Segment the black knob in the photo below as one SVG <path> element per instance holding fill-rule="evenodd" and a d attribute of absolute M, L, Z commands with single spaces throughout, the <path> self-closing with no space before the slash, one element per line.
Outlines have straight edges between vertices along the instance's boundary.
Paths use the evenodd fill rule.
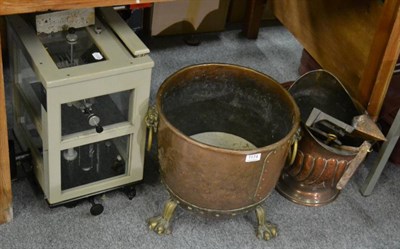
<path fill-rule="evenodd" d="M 100 133 L 104 130 L 103 127 L 98 125 L 97 127 L 96 125 L 96 132 L 99 133 Z"/>
<path fill-rule="evenodd" d="M 72 27 L 68 29 L 68 33 L 71 34 L 75 34 L 76 30 L 76 29 Z"/>

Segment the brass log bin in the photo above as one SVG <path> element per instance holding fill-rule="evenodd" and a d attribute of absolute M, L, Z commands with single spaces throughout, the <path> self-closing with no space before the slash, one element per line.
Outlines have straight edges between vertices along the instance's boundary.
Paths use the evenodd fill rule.
<path fill-rule="evenodd" d="M 293 144 L 296 140 L 300 122 L 300 112 L 292 97 L 280 84 L 266 75 L 248 68 L 227 64 L 202 64 L 185 67 L 166 79 L 158 90 L 155 111 L 159 117 L 157 133 L 161 178 L 170 196 L 161 215 L 148 220 L 150 228 L 160 234 L 167 234 L 171 232 L 169 228 L 170 220 L 177 205 L 200 214 L 216 217 L 230 217 L 252 210 L 256 211 L 258 222 L 257 237 L 267 240 L 276 236 L 277 231 L 274 225 L 265 221 L 265 214 L 261 205 L 275 187 Z M 157 124 L 154 120 L 148 123 Z"/>
<path fill-rule="evenodd" d="M 301 139 L 298 145 L 298 152 L 293 164 L 285 166 L 276 188 L 281 195 L 293 202 L 308 206 L 321 206 L 334 201 L 366 156 L 371 146 L 371 141 L 384 140 L 384 136 L 376 125 L 365 112 L 361 105 L 354 101 L 338 79 L 330 73 L 324 70 L 314 70 L 302 76 L 290 86 L 289 91 L 294 98 L 301 112 Z"/>

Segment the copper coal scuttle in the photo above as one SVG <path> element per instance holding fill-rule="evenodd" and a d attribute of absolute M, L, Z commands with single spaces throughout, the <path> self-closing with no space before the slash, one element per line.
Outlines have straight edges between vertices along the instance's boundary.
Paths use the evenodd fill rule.
<path fill-rule="evenodd" d="M 368 116 L 362 106 L 352 99 L 338 79 L 329 72 L 322 70 L 316 70 L 305 74 L 290 86 L 289 91 L 294 98 L 300 109 L 302 122 L 301 137 L 298 146 L 298 151 L 293 164 L 288 164 L 284 169 L 276 188 L 286 198 L 296 203 L 308 206 L 320 206 L 330 203 L 335 199 L 362 162 L 370 149 L 372 141 L 385 139 L 378 127 Z"/>
<path fill-rule="evenodd" d="M 183 68 L 165 80 L 157 92 L 156 109 L 149 113 L 147 122 L 157 133 L 161 178 L 171 197 L 166 203 L 162 215 L 149 219 L 150 228 L 160 234 L 170 233 L 170 221 L 177 204 L 184 208 L 202 214 L 215 217 L 230 217 L 252 210 L 256 211 L 258 222 L 257 236 L 266 240 L 276 236 L 277 230 L 274 224 L 265 221 L 265 214 L 261 205 L 275 187 L 288 156 L 289 152 L 296 140 L 300 122 L 300 112 L 292 97 L 280 84 L 266 75 L 242 66 L 222 64 L 203 64 Z"/>

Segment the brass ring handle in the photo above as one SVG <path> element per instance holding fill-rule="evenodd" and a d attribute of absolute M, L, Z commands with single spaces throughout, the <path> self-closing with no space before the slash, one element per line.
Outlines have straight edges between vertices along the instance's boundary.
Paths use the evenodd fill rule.
<path fill-rule="evenodd" d="M 292 165 L 294 162 L 297 154 L 298 148 L 298 141 L 296 138 L 295 140 L 290 149 L 292 149 L 289 152 L 290 157 L 289 164 L 290 165 Z"/>
<path fill-rule="evenodd" d="M 149 152 L 151 150 L 152 146 L 153 133 L 153 129 L 151 128 L 149 128 L 149 132 L 147 142 L 147 151 Z"/>
<path fill-rule="evenodd" d="M 153 134 L 157 132 L 158 124 L 158 112 L 155 106 L 150 106 L 145 117 L 145 121 L 146 125 L 149 130 L 149 132 L 147 142 L 147 151 L 150 151 L 152 146 Z"/>

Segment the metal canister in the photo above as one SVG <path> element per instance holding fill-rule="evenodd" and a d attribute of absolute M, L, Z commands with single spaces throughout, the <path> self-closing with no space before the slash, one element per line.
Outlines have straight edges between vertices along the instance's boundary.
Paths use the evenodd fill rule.
<path fill-rule="evenodd" d="M 299 110 L 290 94 L 278 83 L 267 75 L 242 66 L 223 64 L 202 64 L 184 68 L 167 78 L 158 90 L 156 107 L 159 114 L 158 139 L 158 151 L 162 181 L 174 200 L 185 208 L 215 217 L 224 216 L 233 216 L 253 209 L 264 201 L 275 187 L 299 128 L 300 118 Z"/>

